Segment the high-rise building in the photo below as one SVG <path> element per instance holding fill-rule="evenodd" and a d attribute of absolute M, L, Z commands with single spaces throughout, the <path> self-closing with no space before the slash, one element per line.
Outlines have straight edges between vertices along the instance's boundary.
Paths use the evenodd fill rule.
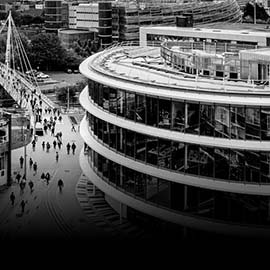
<path fill-rule="evenodd" d="M 47 32 L 50 32 L 57 33 L 58 29 L 62 27 L 62 0 L 45 0 L 45 28 Z"/>

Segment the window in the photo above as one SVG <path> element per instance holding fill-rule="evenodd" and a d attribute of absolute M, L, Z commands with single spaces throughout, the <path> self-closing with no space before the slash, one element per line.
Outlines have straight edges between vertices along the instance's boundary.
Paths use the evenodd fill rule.
<path fill-rule="evenodd" d="M 146 97 L 146 102 L 147 116 L 146 121 L 147 119 L 147 125 L 155 126 L 156 128 L 157 124 L 158 108 L 158 103 L 157 98 L 150 97 Z"/>
<path fill-rule="evenodd" d="M 117 129 L 115 125 L 109 124 L 109 129 L 110 135 L 109 144 L 111 148 L 116 149 L 117 147 Z"/>
<path fill-rule="evenodd" d="M 103 95 L 102 106 L 104 110 L 109 111 L 109 100 L 110 96 L 109 87 L 105 86 L 103 88 Z"/>
<path fill-rule="evenodd" d="M 270 108 L 263 108 L 262 106 L 261 111 L 261 139 L 264 140 L 270 140 Z"/>
<path fill-rule="evenodd" d="M 201 176 L 212 177 L 214 176 L 214 149 L 209 147 L 205 147 L 201 146 L 200 149 L 200 174 Z"/>
<path fill-rule="evenodd" d="M 245 108 L 244 106 L 240 107 L 232 106 L 230 108 L 230 128 L 231 138 L 234 139 L 240 139 L 244 140 L 245 138 L 246 123 L 245 116 Z"/>
<path fill-rule="evenodd" d="M 261 136 L 261 128 L 260 113 L 260 109 L 258 108 L 252 108 L 248 107 L 250 108 L 246 108 L 246 139 L 251 140 L 260 140 Z"/>
<path fill-rule="evenodd" d="M 141 198 L 145 199 L 146 195 L 146 175 L 142 173 L 138 172 L 135 172 L 135 196 L 137 196 Z"/>
<path fill-rule="evenodd" d="M 146 100 L 145 96 L 141 95 L 136 95 L 136 111 L 135 118 L 136 116 L 136 121 L 141 123 L 145 123 L 146 104 Z"/>
<path fill-rule="evenodd" d="M 158 139 L 159 143 L 158 156 L 158 166 L 161 167 L 168 169 L 171 169 L 171 141 L 162 139 Z"/>
<path fill-rule="evenodd" d="M 117 115 L 123 117 L 125 116 L 126 102 L 126 96 L 125 91 L 118 90 L 117 93 Z"/>
<path fill-rule="evenodd" d="M 216 148 L 214 149 L 215 167 L 215 177 L 220 179 L 224 179 L 228 180 L 229 178 L 229 174 L 230 156 L 230 149 Z"/>
<path fill-rule="evenodd" d="M 200 154 L 200 147 L 197 145 L 187 145 L 187 168 L 186 172 L 197 175 L 199 174 Z"/>
<path fill-rule="evenodd" d="M 159 99 L 159 127 L 161 128 L 170 129 L 171 127 L 171 102 L 172 101 L 168 100 Z"/>
<path fill-rule="evenodd" d="M 227 106 L 221 106 L 217 105 L 215 108 L 215 137 L 229 138 L 230 134 L 229 132 L 230 126 L 230 120 L 229 107 Z"/>
<path fill-rule="evenodd" d="M 158 178 L 147 175 L 146 180 L 146 199 L 151 202 L 154 202 L 154 204 L 157 200 L 156 195 L 157 197 L 158 189 Z"/>
<path fill-rule="evenodd" d="M 183 143 L 173 142 L 172 143 L 172 159 L 171 157 L 172 163 L 172 170 L 176 170 L 180 172 L 185 170 L 185 146 Z"/>
<path fill-rule="evenodd" d="M 199 132 L 199 111 L 200 109 L 199 104 L 191 103 L 189 103 L 188 106 L 187 119 L 187 123 L 188 125 L 186 131 L 189 133 L 198 134 Z"/>
<path fill-rule="evenodd" d="M 237 181 L 245 181 L 244 175 L 245 165 L 245 156 L 243 151 L 235 150 L 231 150 L 230 153 L 230 180 Z"/>
<path fill-rule="evenodd" d="M 134 121 L 135 119 L 135 95 L 134 93 L 126 92 L 126 118 Z"/>
<path fill-rule="evenodd" d="M 136 133 L 136 149 L 135 158 L 141 161 L 145 161 L 146 159 L 146 136 L 142 134 L 138 133 Z"/>
<path fill-rule="evenodd" d="M 109 101 L 109 109 L 111 113 L 116 114 L 117 112 L 117 90 L 112 88 L 110 88 Z"/>
<path fill-rule="evenodd" d="M 135 133 L 133 131 L 127 130 L 125 131 L 126 135 L 126 142 L 125 140 L 126 148 L 126 155 L 130 156 L 130 157 L 134 158 L 134 153 L 135 137 Z"/>
<path fill-rule="evenodd" d="M 125 153 L 125 129 L 123 129 L 119 127 L 117 127 L 117 151 L 124 153 Z"/>
<path fill-rule="evenodd" d="M 147 137 L 147 143 L 146 141 L 147 149 L 147 163 L 154 164 L 152 165 L 157 165 L 158 149 L 158 142 L 157 138 L 148 136 L 150 137 Z"/>
<path fill-rule="evenodd" d="M 200 135 L 211 136 L 211 137 L 214 136 L 215 118 L 215 107 L 212 105 L 200 104 Z"/>
<path fill-rule="evenodd" d="M 185 128 L 185 103 L 183 102 L 172 102 L 172 128 L 173 130 L 177 130 L 183 132 L 184 132 Z"/>

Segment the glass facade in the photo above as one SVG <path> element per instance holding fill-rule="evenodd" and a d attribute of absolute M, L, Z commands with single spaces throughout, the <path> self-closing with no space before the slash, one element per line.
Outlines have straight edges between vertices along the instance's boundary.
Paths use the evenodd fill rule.
<path fill-rule="evenodd" d="M 265 196 L 238 194 L 204 189 L 172 182 L 139 172 L 114 162 L 102 156 L 89 147 L 85 153 L 87 155 L 89 164 L 96 174 L 109 184 L 131 196 L 150 204 L 167 209 L 171 211 L 188 214 L 199 217 L 227 222 L 226 221 L 244 224 L 269 225 L 269 197 Z M 187 162 L 190 170 L 193 172 L 200 171 L 207 174 L 214 174 L 213 162 L 205 163 L 197 163 L 196 151 L 198 151 L 199 146 L 190 146 L 187 150 L 190 156 Z M 181 144 L 172 146 L 175 155 L 183 156 L 183 146 Z M 171 162 L 180 169 L 185 166 L 180 158 L 178 163 Z M 233 177 L 237 178 L 242 173 L 233 167 Z M 232 152 L 228 157 L 235 159 L 238 153 Z M 212 148 L 212 154 L 214 157 L 217 153 Z M 242 162 L 240 157 L 237 162 Z M 161 143 L 157 143 L 157 149 Z M 208 151 L 204 147 L 202 151 Z M 163 165 L 167 165 L 166 161 Z"/>
<path fill-rule="evenodd" d="M 270 152 L 248 151 L 216 147 L 208 147 L 203 145 L 183 143 L 146 135 L 117 126 L 104 121 L 94 116 L 87 112 L 87 117 L 90 131 L 95 135 L 93 136 L 107 147 L 128 157 L 160 168 L 177 172 L 229 181 L 268 184 L 270 183 Z M 196 133 L 197 123 L 195 123 L 193 131 Z"/>
<path fill-rule="evenodd" d="M 105 110 L 111 113 L 129 120 L 155 127 L 177 131 L 185 133 L 214 137 L 243 140 L 270 140 L 270 107 L 250 106 L 240 106 L 217 104 L 209 104 L 197 102 L 190 102 L 178 100 L 164 99 L 158 97 L 138 94 L 105 86 L 96 82 L 89 80 L 88 85 L 89 95 L 93 102 Z"/>

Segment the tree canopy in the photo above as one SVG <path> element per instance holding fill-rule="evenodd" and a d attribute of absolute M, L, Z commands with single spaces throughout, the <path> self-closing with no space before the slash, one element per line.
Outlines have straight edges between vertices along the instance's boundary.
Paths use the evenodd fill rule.
<path fill-rule="evenodd" d="M 67 54 L 66 50 L 62 47 L 59 39 L 57 35 L 53 34 L 46 33 L 42 33 L 34 36 L 31 40 L 31 51 L 30 58 L 33 65 L 38 67 L 43 70 L 56 70 L 65 66 L 65 61 Z"/>

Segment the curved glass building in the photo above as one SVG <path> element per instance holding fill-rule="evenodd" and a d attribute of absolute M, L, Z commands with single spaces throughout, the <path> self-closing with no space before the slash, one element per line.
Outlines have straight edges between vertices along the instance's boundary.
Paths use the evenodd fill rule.
<path fill-rule="evenodd" d="M 243 48 L 243 44 L 233 45 L 197 43 L 195 48 L 185 42 L 185 46 L 180 43 L 164 41 L 161 48 L 133 46 L 116 46 L 91 56 L 81 64 L 80 71 L 88 80 L 88 85 L 80 95 L 80 101 L 87 113 L 81 124 L 80 131 L 86 146 L 80 157 L 81 168 L 94 184 L 106 194 L 107 201 L 122 215 L 126 216 L 135 211 L 187 227 L 201 230 L 242 235 L 269 235 L 270 201 L 270 102 L 268 49 Z"/>

